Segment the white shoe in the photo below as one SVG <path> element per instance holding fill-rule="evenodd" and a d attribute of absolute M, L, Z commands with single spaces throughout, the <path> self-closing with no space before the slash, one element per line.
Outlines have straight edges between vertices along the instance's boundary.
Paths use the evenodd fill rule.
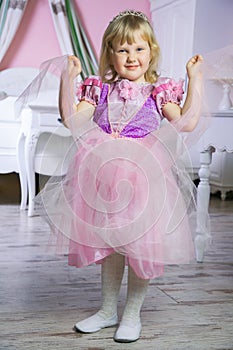
<path fill-rule="evenodd" d="M 119 327 L 116 332 L 114 336 L 114 339 L 116 342 L 125 343 L 133 342 L 139 339 L 142 327 L 141 324 L 141 322 L 139 320 L 137 323 L 133 323 L 124 321 L 122 322 L 121 322 Z"/>
<path fill-rule="evenodd" d="M 98 331 L 104 328 L 110 327 L 115 325 L 118 323 L 118 319 L 117 314 L 115 314 L 111 317 L 106 319 L 101 316 L 97 313 L 96 314 L 90 317 L 75 324 L 74 329 L 77 331 L 84 333 L 93 333 Z"/>

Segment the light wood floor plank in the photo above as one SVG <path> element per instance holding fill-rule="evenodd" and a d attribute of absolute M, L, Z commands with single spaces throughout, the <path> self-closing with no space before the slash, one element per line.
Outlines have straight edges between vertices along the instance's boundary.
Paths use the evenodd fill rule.
<path fill-rule="evenodd" d="M 68 267 L 66 257 L 60 257 L 46 253 L 46 248 L 49 232 L 47 225 L 38 217 L 28 217 L 26 212 L 19 212 L 19 205 L 1 205 L 0 251 L 0 350 L 23 350 L 28 349 L 65 350 L 129 350 L 228 350 L 233 349 L 233 200 L 223 202 L 217 198 L 212 198 L 210 207 L 213 241 L 203 263 L 195 263 L 183 266 L 168 266 L 164 276 L 152 281 L 142 311 L 143 332 L 140 340 L 131 344 L 117 344 L 112 339 L 115 328 L 106 329 L 94 334 L 78 334 L 72 331 L 73 324 L 95 312 L 100 304 L 100 267 L 96 265 L 82 269 Z M 122 315 L 126 292 L 126 276 L 125 274 L 119 302 L 119 313 Z"/>

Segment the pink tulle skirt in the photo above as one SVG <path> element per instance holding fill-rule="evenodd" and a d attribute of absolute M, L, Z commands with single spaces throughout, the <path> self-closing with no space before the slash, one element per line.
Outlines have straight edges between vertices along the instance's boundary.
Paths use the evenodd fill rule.
<path fill-rule="evenodd" d="M 191 225 L 191 221 L 195 208 L 194 192 L 195 188 L 186 170 L 186 163 L 184 159 L 184 152 L 176 152 L 180 147 L 178 139 L 168 146 L 165 140 L 161 141 L 156 133 L 149 135 L 142 139 L 114 138 L 110 135 L 105 133 L 98 127 L 94 127 L 87 134 L 76 142 L 77 149 L 64 178 L 60 179 L 52 177 L 38 196 L 36 202 L 41 214 L 45 216 L 51 227 L 56 243 L 57 252 L 68 253 L 70 265 L 81 267 L 96 263 L 101 263 L 104 258 L 115 252 L 125 256 L 126 261 L 140 278 L 149 279 L 162 275 L 164 264 L 181 264 L 188 263 L 194 259 L 194 251 Z"/>

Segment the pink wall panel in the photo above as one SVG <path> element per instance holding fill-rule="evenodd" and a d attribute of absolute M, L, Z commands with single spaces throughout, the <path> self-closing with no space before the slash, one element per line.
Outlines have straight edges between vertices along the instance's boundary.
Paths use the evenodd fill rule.
<path fill-rule="evenodd" d="M 17 33 L 3 60 L 0 65 L 1 70 L 5 68 L 21 66 L 38 67 L 42 61 L 46 60 L 52 56 L 56 56 L 61 54 L 50 13 L 49 5 L 47 0 L 29 0 L 28 4 L 26 8 L 22 22 L 21 22 Z"/>
<path fill-rule="evenodd" d="M 13 41 L 0 65 L 0 70 L 12 67 L 26 66 L 33 67 L 39 67 L 42 62 L 53 57 L 60 56 L 61 53 L 54 29 L 49 7 L 48 0 L 29 0 L 24 15 L 23 20 Z M 88 36 L 98 57 L 100 48 L 102 35 L 109 21 L 120 11 L 127 9 L 141 10 L 150 17 L 150 9 L 149 0 L 118 0 L 118 2 L 106 0 L 75 0 L 78 12 Z"/>

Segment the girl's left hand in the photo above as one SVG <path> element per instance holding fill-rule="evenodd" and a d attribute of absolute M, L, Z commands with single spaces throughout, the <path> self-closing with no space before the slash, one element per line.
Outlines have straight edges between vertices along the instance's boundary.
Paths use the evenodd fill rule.
<path fill-rule="evenodd" d="M 203 55 L 195 55 L 187 62 L 186 66 L 187 72 L 189 79 L 195 77 L 200 78 L 202 77 L 202 73 L 201 66 L 203 64 L 204 60 L 202 56 Z"/>

